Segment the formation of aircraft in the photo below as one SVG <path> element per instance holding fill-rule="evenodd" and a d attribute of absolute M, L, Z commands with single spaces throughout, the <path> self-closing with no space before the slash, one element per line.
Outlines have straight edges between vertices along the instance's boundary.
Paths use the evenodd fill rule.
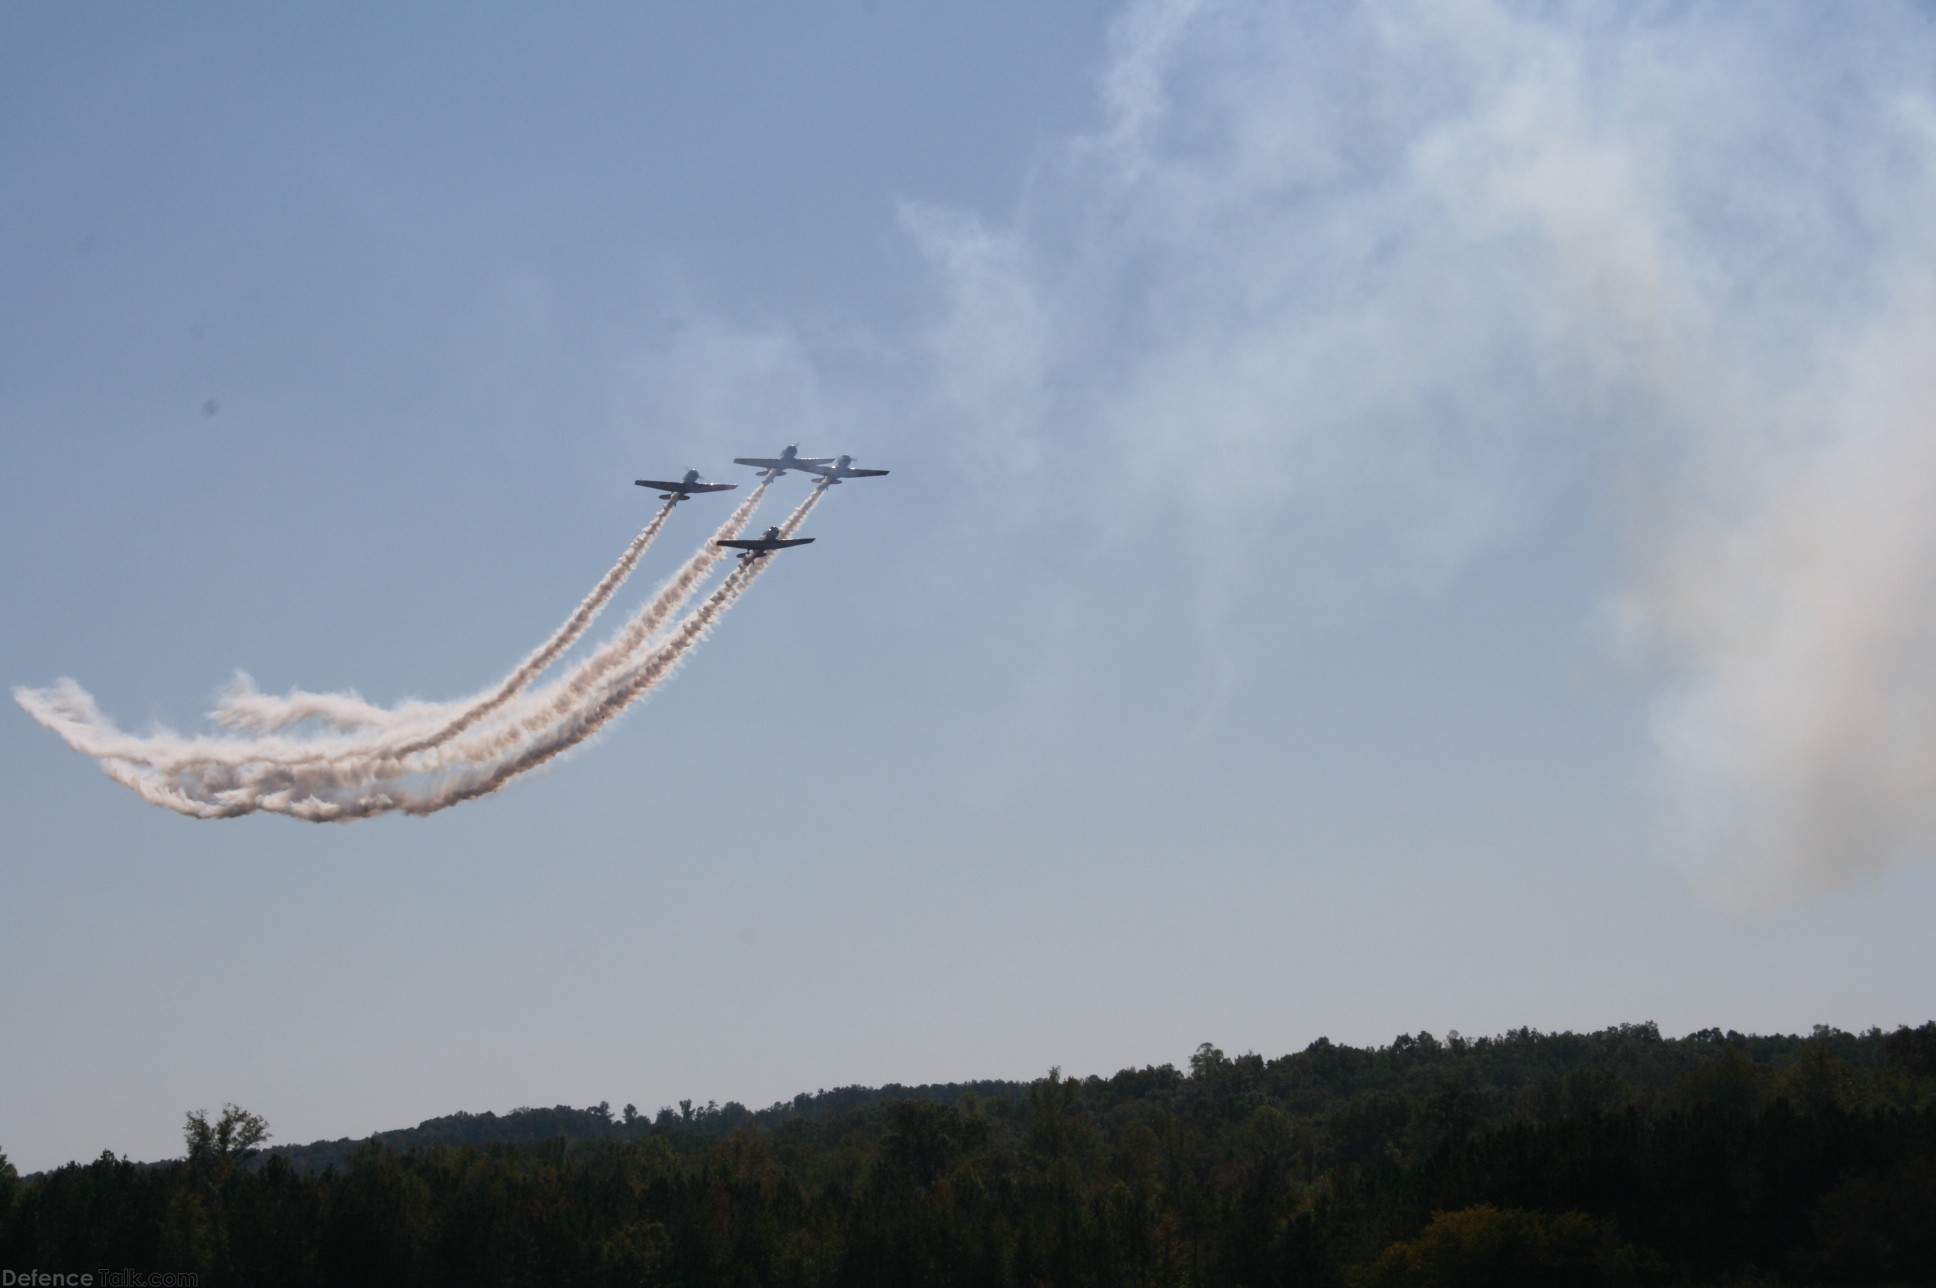
<path fill-rule="evenodd" d="M 647 480 L 635 480 L 635 485 L 661 491 L 660 499 L 676 503 L 689 499 L 696 494 L 736 489 L 736 484 L 701 482 L 697 469 L 689 469 L 678 482 Z"/>
<path fill-rule="evenodd" d="M 725 539 L 714 542 L 716 546 L 739 549 L 743 552 L 738 556 L 742 564 L 768 556 L 775 550 L 812 543 L 816 538 L 782 538 L 778 525 L 767 528 L 762 537 L 751 539 Z"/>
<path fill-rule="evenodd" d="M 791 469 L 815 476 L 820 487 L 835 485 L 846 479 L 887 475 L 889 470 L 855 468 L 850 454 L 829 458 L 799 456 L 796 445 L 788 445 L 779 456 L 767 458 L 735 458 L 735 463 L 757 468 L 765 480 L 777 479 Z M 737 484 L 703 482 L 697 470 L 689 468 L 679 481 L 638 479 L 634 484 L 659 491 L 661 499 L 676 504 L 697 494 L 733 490 Z M 740 550 L 739 559 L 743 565 L 765 557 L 777 550 L 813 543 L 815 538 L 784 538 L 777 526 L 768 528 L 760 538 L 719 540 L 714 545 Z"/>

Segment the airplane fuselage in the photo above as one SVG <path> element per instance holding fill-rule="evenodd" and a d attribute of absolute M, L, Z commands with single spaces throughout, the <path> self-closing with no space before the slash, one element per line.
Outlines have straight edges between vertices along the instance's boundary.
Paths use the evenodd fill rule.
<path fill-rule="evenodd" d="M 770 458 L 735 458 L 735 463 L 752 466 L 761 470 L 762 478 L 768 480 L 776 479 L 790 470 L 798 470 L 811 473 L 811 467 L 826 465 L 832 458 L 799 457 L 796 445 L 788 445 L 779 456 Z"/>
<path fill-rule="evenodd" d="M 760 538 L 722 539 L 713 543 L 719 547 L 736 549 L 742 552 L 738 557 L 743 565 L 770 555 L 773 551 L 812 543 L 816 538 L 783 537 L 778 526 L 766 528 L 765 532 Z"/>
<path fill-rule="evenodd" d="M 805 470 L 820 477 L 823 486 L 836 485 L 847 479 L 884 476 L 890 472 L 886 470 L 855 468 L 851 455 L 842 455 L 830 464 L 824 463 L 803 466 Z"/>
<path fill-rule="evenodd" d="M 688 469 L 679 481 L 635 479 L 635 485 L 659 490 L 660 499 L 676 504 L 698 493 L 732 490 L 736 488 L 736 484 L 708 483 L 701 482 L 697 469 Z"/>

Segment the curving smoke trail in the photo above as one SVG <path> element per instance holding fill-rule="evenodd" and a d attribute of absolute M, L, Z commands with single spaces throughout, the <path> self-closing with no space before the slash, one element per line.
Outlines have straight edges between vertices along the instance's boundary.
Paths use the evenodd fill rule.
<path fill-rule="evenodd" d="M 182 793 L 171 807 L 206 818 L 261 811 L 281 813 L 312 822 L 345 822 L 394 811 L 423 816 L 493 793 L 515 778 L 545 764 L 596 735 L 604 727 L 668 676 L 764 570 L 765 559 L 734 570 L 672 633 L 591 702 L 584 703 L 534 737 L 528 738 L 497 760 L 446 777 L 421 791 L 387 786 L 342 800 L 316 795 L 298 797 L 293 788 L 261 796 L 207 803 Z M 143 785 L 135 789 L 156 803 L 163 803 Z"/>
<path fill-rule="evenodd" d="M 725 554 L 713 543 L 742 531 L 767 487 L 763 481 L 722 526 L 615 636 L 557 681 L 536 692 L 525 692 L 538 672 L 569 645 L 552 646 L 571 628 L 580 634 L 597 608 L 582 606 L 571 622 L 482 700 L 474 700 L 427 735 L 419 722 L 399 728 L 405 738 L 210 740 L 164 734 L 136 737 L 117 730 L 81 686 L 66 678 L 47 690 L 16 690 L 16 698 L 38 721 L 101 762 L 104 772 L 149 802 L 195 818 L 221 818 L 268 811 L 311 821 L 347 821 L 392 812 L 428 814 L 497 790 L 507 782 L 584 742 L 673 672 L 680 662 L 763 571 L 769 559 L 747 560 L 667 634 L 666 627 Z M 784 536 L 796 531 L 828 489 L 822 482 L 779 525 Z M 360 700 L 351 696 L 338 711 L 352 713 Z"/>
<path fill-rule="evenodd" d="M 459 732 L 503 705 L 580 639 L 629 576 L 666 522 L 678 502 L 667 501 L 566 621 L 488 694 L 480 698 L 442 704 L 405 703 L 391 709 L 364 702 L 359 695 L 294 690 L 281 697 L 259 693 L 246 675 L 242 673 L 210 714 L 212 719 L 228 727 L 263 733 L 276 731 L 314 719 L 342 729 L 414 727 L 444 715 L 447 723 L 428 738 L 435 742 Z"/>
<path fill-rule="evenodd" d="M 297 773 L 284 773 L 281 763 L 255 767 L 237 785 L 285 791 L 297 789 L 342 791 L 403 774 L 423 774 L 477 762 L 502 754 L 562 718 L 597 691 L 616 672 L 630 665 L 685 605 L 725 555 L 716 542 L 736 537 L 745 527 L 769 484 L 764 480 L 726 521 L 613 637 L 555 681 L 507 711 L 504 721 L 472 738 L 453 743 L 418 739 L 393 747 L 377 747 L 363 757 L 331 763 L 326 770 L 300 766 Z M 789 533 L 802 522 L 823 490 L 817 487 L 782 525 Z"/>
<path fill-rule="evenodd" d="M 342 731 L 385 728 L 432 720 L 445 704 L 407 701 L 388 708 L 367 701 L 353 690 L 339 693 L 317 692 L 295 689 L 281 696 L 261 693 L 248 673 L 239 671 L 208 717 L 227 728 L 258 734 L 271 733 L 311 721 Z"/>
<path fill-rule="evenodd" d="M 638 559 L 629 546 L 630 559 L 623 559 L 552 638 L 483 698 L 443 704 L 412 704 L 396 709 L 410 718 L 373 735 L 326 738 L 232 738 L 188 737 L 169 730 L 146 735 L 128 735 L 101 713 L 92 696 L 67 677 L 47 689 L 15 689 L 15 700 L 41 725 L 60 736 L 72 749 L 98 759 L 122 761 L 169 773 L 196 772 L 218 781 L 252 771 L 259 775 L 302 766 L 341 766 L 348 782 L 369 780 L 376 772 L 359 772 L 359 765 L 380 765 L 439 746 L 511 700 L 542 669 L 533 662 L 549 663 L 580 637 Z M 646 607 L 619 638 L 640 641 L 684 604 L 719 554 L 709 541 Z M 729 516 L 712 540 L 737 536 L 764 496 L 764 481 Z M 665 517 L 664 512 L 632 543 L 640 554 Z M 369 706 L 357 698 L 348 698 L 343 709 Z"/>
<path fill-rule="evenodd" d="M 616 566 L 606 579 L 612 586 L 588 613 L 583 605 L 573 619 L 569 637 L 537 651 L 485 701 L 455 716 L 439 730 L 385 750 L 385 756 L 403 758 L 438 745 L 463 732 L 510 701 L 582 635 L 603 604 L 628 573 L 675 503 L 669 502 L 629 552 L 630 564 L 622 560 L 623 572 Z M 712 564 L 708 561 L 700 571 L 689 576 L 684 569 L 656 594 L 638 619 L 662 623 L 684 604 Z M 762 480 L 722 523 L 720 531 L 735 534 L 742 530 L 763 499 L 769 480 Z M 710 539 L 700 553 L 714 549 Z M 712 540 L 722 539 L 717 533 Z"/>
<path fill-rule="evenodd" d="M 601 650 L 541 696 L 530 698 L 527 710 L 516 719 L 440 751 L 434 766 L 420 756 L 364 766 L 365 776 L 355 782 L 327 771 L 273 775 L 187 797 L 231 813 L 278 812 L 311 821 L 347 821 L 386 812 L 431 813 L 488 793 L 588 739 L 667 676 L 767 566 L 769 558 L 744 562 L 695 610 L 656 645 L 645 646 L 723 554 L 710 540 L 653 603 Z M 823 483 L 816 485 L 779 527 L 782 537 L 794 534 L 828 490 Z M 398 781 L 442 770 L 446 776 L 421 789 L 399 788 Z"/>

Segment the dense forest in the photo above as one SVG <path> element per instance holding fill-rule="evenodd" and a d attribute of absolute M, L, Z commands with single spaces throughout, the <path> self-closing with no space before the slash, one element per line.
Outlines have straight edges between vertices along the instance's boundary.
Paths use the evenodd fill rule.
<path fill-rule="evenodd" d="M 1098 1077 L 824 1091 L 762 1109 L 686 1103 L 648 1115 L 607 1106 L 452 1116 L 370 1139 L 262 1149 L 268 1125 L 240 1108 L 188 1116 L 186 1158 L 144 1165 L 110 1155 L 22 1179 L 0 1155 L 0 1267 L 57 1272 L 119 1267 L 196 1273 L 201 1284 L 1211 1285 L 1936 1284 L 1936 1022 L 1912 1029 L 1765 1037 L 1712 1030 L 1667 1040 L 1649 1023 L 1582 1035 L 1518 1030 L 1493 1038 L 1406 1036 L 1372 1050 L 1319 1042 L 1276 1060 L 1200 1047 L 1184 1071 L 1165 1064 Z"/>

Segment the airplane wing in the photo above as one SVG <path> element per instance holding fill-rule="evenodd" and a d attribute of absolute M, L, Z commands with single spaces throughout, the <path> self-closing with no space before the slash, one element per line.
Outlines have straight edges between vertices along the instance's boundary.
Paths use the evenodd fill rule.
<path fill-rule="evenodd" d="M 761 538 L 757 539 L 724 539 L 714 542 L 716 546 L 727 547 L 752 551 L 768 551 L 813 543 L 817 538 L 794 538 L 790 539 L 772 538 Z"/>
<path fill-rule="evenodd" d="M 642 480 L 635 480 L 635 485 L 663 491 L 680 492 L 692 494 L 728 490 L 733 490 L 738 485 L 719 483 L 692 483 Z"/>
<path fill-rule="evenodd" d="M 733 463 L 767 469 L 787 469 L 829 464 L 834 458 L 795 457 L 791 459 L 773 458 L 735 458 Z"/>
<path fill-rule="evenodd" d="M 835 480 L 886 475 L 890 471 L 875 469 L 862 469 L 849 466 L 843 469 L 832 466 L 824 463 L 801 464 L 801 468 L 820 477 Z"/>

